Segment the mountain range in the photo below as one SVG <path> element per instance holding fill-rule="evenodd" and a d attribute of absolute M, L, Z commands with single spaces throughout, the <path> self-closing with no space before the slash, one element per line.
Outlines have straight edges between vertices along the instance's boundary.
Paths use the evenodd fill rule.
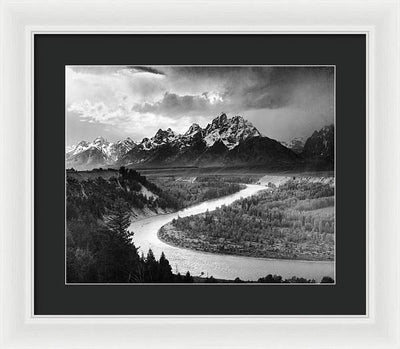
<path fill-rule="evenodd" d="M 169 128 L 165 130 L 159 129 L 153 137 L 144 139 L 140 142 L 135 142 L 130 138 L 113 143 L 109 142 L 100 136 L 92 142 L 82 141 L 66 151 L 66 167 L 78 170 L 87 170 L 100 167 L 117 167 L 122 166 L 138 168 L 151 167 L 164 167 L 187 166 L 210 167 L 262 166 L 268 168 L 287 169 L 313 166 L 317 163 L 319 167 L 333 168 L 334 150 L 334 130 L 333 125 L 324 127 L 322 130 L 316 131 L 305 142 L 297 138 L 288 144 L 282 143 L 262 135 L 251 123 L 240 116 L 228 117 L 223 112 L 204 128 L 195 123 L 183 134 L 178 134 Z"/>

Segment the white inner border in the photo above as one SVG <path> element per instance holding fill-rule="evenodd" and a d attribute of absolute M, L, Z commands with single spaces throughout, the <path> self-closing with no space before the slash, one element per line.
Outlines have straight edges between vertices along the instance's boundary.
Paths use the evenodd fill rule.
<path fill-rule="evenodd" d="M 207 286 L 244 286 L 294 286 L 298 285 L 327 287 L 336 285 L 337 281 L 336 267 L 337 263 L 336 258 L 337 253 L 336 246 L 336 153 L 336 101 L 336 65 L 305 65 L 295 65 L 291 64 L 285 65 L 263 65 L 257 64 L 251 65 L 247 64 L 235 65 L 207 64 L 201 65 L 181 64 L 183 65 L 171 65 L 151 64 L 149 65 L 141 65 L 147 67 L 238 67 L 306 67 L 333 67 L 333 109 L 334 113 L 333 117 L 334 129 L 334 167 L 333 176 L 335 184 L 334 185 L 334 271 L 333 275 L 334 283 L 283 283 L 279 284 L 271 283 L 267 284 L 257 283 L 235 283 L 231 282 L 221 283 L 152 283 L 111 283 L 71 282 L 67 283 L 67 218 L 66 214 L 67 200 L 67 169 L 65 160 L 65 220 L 64 243 L 64 284 L 68 286 L 91 285 L 97 286 L 104 285 L 110 286 L 115 285 L 127 286 L 154 285 L 162 285 Z M 66 68 L 79 65 L 66 65 L 65 70 L 65 150 L 67 145 L 67 80 Z M 87 64 L 78 66 L 83 67 L 122 67 L 131 65 L 132 64 L 106 65 L 101 64 L 97 65 L 90 65 Z M 34 54 L 32 54 L 32 80 L 34 80 L 33 72 L 34 70 Z M 366 245 L 366 265 L 368 265 L 368 248 Z M 32 293 L 34 293 L 33 282 L 34 277 L 32 273 Z M 32 266 L 34 263 L 34 248 L 32 254 Z M 30 98 L 34 99 L 33 89 Z M 34 114 L 32 111 L 32 120 L 34 120 Z M 302 277 L 300 274 L 295 276 Z M 32 236 L 32 241 L 34 240 L 34 236 Z M 34 41 L 34 33 L 32 39 Z M 368 82 L 368 76 L 366 78 Z"/>
<path fill-rule="evenodd" d="M 400 269 L 398 223 L 400 208 L 399 184 L 400 180 L 400 125 L 399 121 L 400 103 L 400 34 L 399 29 L 400 5 L 398 0 L 353 0 L 339 2 L 332 0 L 243 1 L 201 0 L 190 3 L 178 0 L 129 0 L 104 1 L 100 0 L 65 1 L 46 0 L 3 0 L 0 4 L 0 101 L 1 105 L 0 156 L 4 168 L 0 173 L 0 278 L 0 348 L 107 348 L 111 347 L 128 348 L 134 347 L 165 348 L 260 348 L 271 345 L 276 348 L 359 348 L 400 349 Z M 368 316 L 363 318 L 342 317 L 293 317 L 231 318 L 171 317 L 101 318 L 97 317 L 63 318 L 32 318 L 31 268 L 32 190 L 32 134 L 30 93 L 31 37 L 33 32 L 66 33 L 262 33 L 368 33 L 369 39 L 368 127 L 367 132 L 368 199 L 369 305 Z"/>

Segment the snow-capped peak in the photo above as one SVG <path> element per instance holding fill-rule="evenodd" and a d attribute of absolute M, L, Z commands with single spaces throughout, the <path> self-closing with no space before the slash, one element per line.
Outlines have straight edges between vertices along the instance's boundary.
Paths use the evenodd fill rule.
<path fill-rule="evenodd" d="M 171 129 L 172 128 L 169 128 L 166 130 L 159 129 L 156 134 L 152 139 L 153 140 L 159 142 L 165 142 L 169 141 L 177 136 Z"/>
<path fill-rule="evenodd" d="M 228 119 L 226 114 L 225 113 L 221 113 L 221 114 L 212 120 L 211 124 L 208 124 L 205 130 L 207 132 L 205 133 L 210 133 L 215 130 L 223 127 L 226 126 Z"/>
<path fill-rule="evenodd" d="M 100 136 L 96 138 L 93 142 L 93 144 L 100 145 L 100 146 L 104 145 L 108 145 L 110 143 L 107 140 Z"/>
<path fill-rule="evenodd" d="M 130 138 L 113 143 L 108 142 L 105 138 L 99 136 L 91 142 L 83 141 L 79 142 L 77 146 L 71 151 L 67 152 L 68 156 L 72 156 L 77 155 L 87 150 L 92 149 L 96 149 L 101 152 L 104 156 L 113 160 L 116 160 L 129 151 L 137 144 Z"/>
<path fill-rule="evenodd" d="M 218 124 L 222 125 L 226 123 L 228 119 L 226 114 L 223 112 L 222 111 L 221 115 L 214 119 L 213 122 L 217 122 Z"/>
<path fill-rule="evenodd" d="M 177 134 L 170 128 L 166 130 L 159 129 L 153 137 L 149 139 L 148 137 L 142 139 L 141 146 L 142 146 L 144 150 L 149 150 L 157 147 L 164 144 L 171 143 L 180 139 L 181 136 Z"/>
<path fill-rule="evenodd" d="M 202 129 L 197 123 L 193 123 L 189 128 L 184 135 L 185 136 L 192 136 L 200 131 L 202 131 Z"/>
<path fill-rule="evenodd" d="M 197 150 L 205 146 L 210 147 L 217 142 L 221 143 L 230 150 L 234 148 L 241 142 L 251 137 L 257 137 L 261 136 L 260 132 L 249 122 L 239 115 L 229 118 L 225 113 L 221 113 L 210 122 L 204 129 L 194 122 L 183 135 L 175 133 L 170 127 L 165 130 L 159 129 L 152 138 L 145 138 L 139 143 L 135 143 L 130 137 L 113 143 L 100 136 L 95 139 L 91 142 L 82 141 L 71 151 L 67 152 L 67 158 L 73 162 L 73 158 L 88 150 L 100 158 L 105 160 L 105 164 L 112 164 L 119 160 L 123 159 L 129 152 L 137 147 L 132 156 L 136 156 L 143 151 L 157 151 L 158 147 L 171 146 L 175 149 L 189 149 L 193 146 Z M 86 154 L 81 158 L 85 158 Z"/>
<path fill-rule="evenodd" d="M 206 135 L 204 139 L 205 139 L 207 146 L 212 146 L 217 140 L 221 140 L 225 145 L 230 150 L 237 146 L 239 142 L 244 140 L 250 137 L 256 137 L 261 136 L 260 132 L 249 122 L 240 116 L 235 116 L 230 119 L 228 119 L 225 113 L 223 113 L 214 119 L 211 124 L 208 124 L 205 130 Z"/>
<path fill-rule="evenodd" d="M 75 145 L 71 145 L 71 146 L 66 145 L 66 153 L 68 153 L 74 150 L 76 147 Z"/>
<path fill-rule="evenodd" d="M 233 117 L 232 116 L 232 120 L 231 118 L 232 123 L 241 124 L 245 122 L 244 118 L 241 116 L 238 115 Z"/>
<path fill-rule="evenodd" d="M 130 137 L 127 137 L 127 138 L 123 140 L 119 140 L 116 144 L 132 145 L 132 146 L 136 144 Z"/>
<path fill-rule="evenodd" d="M 90 144 L 86 141 L 82 141 L 77 144 L 77 145 L 74 149 L 70 151 L 73 155 L 77 154 L 83 151 L 88 149 L 89 145 Z"/>
<path fill-rule="evenodd" d="M 89 144 L 87 141 L 83 141 L 79 142 L 77 146 L 87 147 Z"/>

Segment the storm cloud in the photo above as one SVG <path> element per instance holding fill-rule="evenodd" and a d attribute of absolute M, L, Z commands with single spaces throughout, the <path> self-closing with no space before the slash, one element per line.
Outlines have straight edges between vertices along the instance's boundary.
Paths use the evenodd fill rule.
<path fill-rule="evenodd" d="M 205 113 L 211 110 L 214 104 L 210 98 L 208 93 L 206 92 L 201 95 L 185 95 L 181 96 L 174 93 L 166 92 L 161 99 L 153 103 L 148 103 L 138 104 L 134 105 L 132 109 L 138 112 L 145 113 L 152 113 L 172 116 L 176 115 L 177 116 L 184 114 L 189 114 L 199 112 Z"/>
<path fill-rule="evenodd" d="M 334 66 L 142 66 L 128 65 L 126 66 L 75 66 L 67 67 L 67 118 L 74 119 L 70 128 L 67 121 L 67 133 L 68 143 L 75 143 L 79 141 L 72 135 L 80 120 L 86 123 L 96 123 L 96 130 L 101 129 L 102 124 L 109 135 L 124 135 L 139 139 L 152 136 L 158 128 L 169 127 L 183 133 L 194 121 L 203 127 L 222 111 L 230 116 L 240 115 L 249 120 L 264 134 L 279 140 L 289 140 L 295 137 L 307 137 L 315 130 L 334 122 Z"/>
<path fill-rule="evenodd" d="M 141 66 L 128 66 L 127 68 L 135 71 L 151 73 L 151 74 L 164 75 L 165 75 L 163 72 L 157 69 L 151 67 Z"/>
<path fill-rule="evenodd" d="M 295 96 L 304 88 L 326 89 L 325 93 L 333 95 L 333 68 L 268 67 L 176 67 L 170 75 L 175 76 L 185 86 L 186 80 L 194 82 L 208 81 L 218 86 L 215 91 L 198 91 L 198 95 L 181 95 L 168 91 L 157 101 L 144 103 L 140 105 L 135 105 L 132 109 L 142 112 L 150 112 L 167 115 L 187 113 L 202 113 L 210 111 L 217 111 L 222 109 L 228 112 L 234 112 L 238 110 L 257 109 L 276 109 L 285 107 L 300 102 Z M 207 98 L 207 96 L 214 96 L 214 98 Z M 311 94 L 319 91 L 310 91 Z"/>

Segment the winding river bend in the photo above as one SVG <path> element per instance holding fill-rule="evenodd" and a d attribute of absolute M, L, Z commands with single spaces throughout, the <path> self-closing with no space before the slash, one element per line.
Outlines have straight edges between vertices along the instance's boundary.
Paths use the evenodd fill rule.
<path fill-rule="evenodd" d="M 136 221 L 130 225 L 129 230 L 134 232 L 133 241 L 140 251 L 146 255 L 150 247 L 158 259 L 163 251 L 172 267 L 174 273 L 179 272 L 184 275 L 188 270 L 192 276 L 198 276 L 203 272 L 205 276 L 224 279 L 234 279 L 238 277 L 243 280 L 256 280 L 269 274 L 275 274 L 280 275 L 284 278 L 289 278 L 293 276 L 302 277 L 309 279 L 315 279 L 318 283 L 324 275 L 334 278 L 334 262 L 316 261 L 284 260 L 225 255 L 207 253 L 171 246 L 158 239 L 157 232 L 162 226 L 178 216 L 184 217 L 214 210 L 222 205 L 229 205 L 238 199 L 251 196 L 260 191 L 265 189 L 265 186 L 257 185 L 248 185 L 245 189 L 231 195 L 198 204 L 174 213 L 154 216 Z"/>

